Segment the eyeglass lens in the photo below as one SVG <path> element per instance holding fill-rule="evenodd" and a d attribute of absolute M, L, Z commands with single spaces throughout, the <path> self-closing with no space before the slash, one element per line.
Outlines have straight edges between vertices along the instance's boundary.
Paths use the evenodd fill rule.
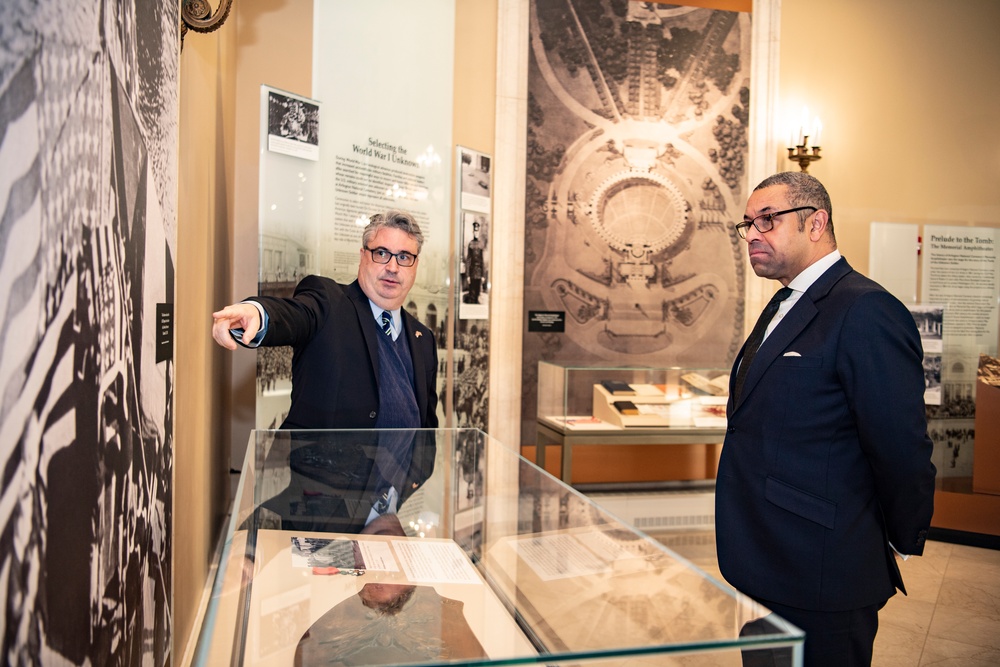
<path fill-rule="evenodd" d="M 380 264 L 388 264 L 394 256 L 398 265 L 404 267 L 412 266 L 416 260 L 416 256 L 406 251 L 402 251 L 398 253 L 393 253 L 384 248 L 369 249 L 372 256 L 373 261 Z"/>

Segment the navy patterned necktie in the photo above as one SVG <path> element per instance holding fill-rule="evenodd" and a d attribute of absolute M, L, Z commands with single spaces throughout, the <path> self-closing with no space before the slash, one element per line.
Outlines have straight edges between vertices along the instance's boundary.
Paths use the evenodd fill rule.
<path fill-rule="evenodd" d="M 771 320 L 777 312 L 782 301 L 792 294 L 793 290 L 787 287 L 782 287 L 771 299 L 761 314 L 746 342 L 745 349 L 736 377 L 733 396 L 734 404 L 739 400 L 748 371 L 757 352 L 764 339 L 764 335 Z"/>
<path fill-rule="evenodd" d="M 381 320 L 382 330 L 385 334 L 391 336 L 392 332 L 392 321 L 390 313 L 387 311 L 383 311 L 381 316 Z"/>

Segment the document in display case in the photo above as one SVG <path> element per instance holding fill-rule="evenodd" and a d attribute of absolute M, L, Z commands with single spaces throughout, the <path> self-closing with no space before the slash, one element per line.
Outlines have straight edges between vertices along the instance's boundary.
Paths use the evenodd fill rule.
<path fill-rule="evenodd" d="M 661 664 L 696 665 L 740 664 L 741 650 L 773 649 L 787 652 L 792 664 L 801 665 L 802 632 L 604 511 L 601 507 L 478 430 L 452 429 L 403 431 L 253 431 L 194 663 L 202 665 L 275 665 L 574 664 L 583 660 L 641 658 Z M 765 633 L 744 637 L 739 631 L 750 621 L 765 625 Z"/>

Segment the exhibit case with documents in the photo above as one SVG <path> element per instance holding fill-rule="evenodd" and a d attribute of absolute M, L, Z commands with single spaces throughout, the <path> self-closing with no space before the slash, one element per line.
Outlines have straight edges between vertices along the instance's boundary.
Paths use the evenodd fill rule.
<path fill-rule="evenodd" d="M 252 432 L 194 662 L 200 665 L 310 665 L 575 664 L 740 665 L 743 651 L 776 651 L 801 666 L 802 632 L 618 519 L 481 431 L 467 429 L 360 431 L 256 431 Z"/>
<path fill-rule="evenodd" d="M 720 368 L 640 367 L 577 365 L 540 361 L 538 369 L 538 420 L 560 428 L 584 430 L 609 424 L 617 427 L 711 428 L 725 425 L 725 409 L 728 398 L 729 370 Z"/>
<path fill-rule="evenodd" d="M 714 479 L 718 456 L 725 434 L 729 379 L 729 369 L 697 367 L 626 367 L 610 365 L 577 365 L 541 361 L 538 367 L 538 395 L 536 430 L 536 463 L 544 469 L 548 447 L 559 447 L 561 458 L 557 473 L 565 483 L 578 483 L 573 475 L 574 449 L 581 446 L 636 445 L 672 445 L 671 450 L 683 455 L 687 462 L 672 469 L 676 476 L 670 479 Z M 695 446 L 704 448 L 700 465 L 694 465 L 690 453 Z"/>

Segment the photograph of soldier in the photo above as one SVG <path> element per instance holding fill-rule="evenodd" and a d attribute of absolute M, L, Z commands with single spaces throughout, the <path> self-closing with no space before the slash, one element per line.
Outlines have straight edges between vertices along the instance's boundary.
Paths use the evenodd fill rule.
<path fill-rule="evenodd" d="M 461 259 L 461 287 L 462 291 L 460 313 L 460 319 L 486 319 L 488 315 L 488 255 L 487 251 L 488 241 L 488 228 L 485 215 L 465 212 L 463 224 L 463 251 Z"/>

